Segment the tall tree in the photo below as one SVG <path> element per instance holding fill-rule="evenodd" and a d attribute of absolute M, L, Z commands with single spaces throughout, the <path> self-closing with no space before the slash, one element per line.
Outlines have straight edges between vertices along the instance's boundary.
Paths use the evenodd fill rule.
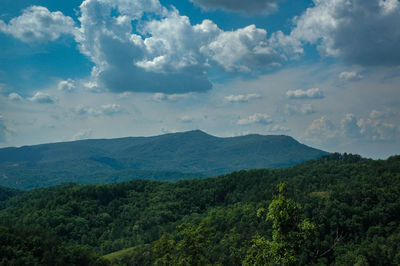
<path fill-rule="evenodd" d="M 258 235 L 254 238 L 253 243 L 244 261 L 244 265 L 296 265 L 298 262 L 298 256 L 302 244 L 312 233 L 315 229 L 315 226 L 306 219 L 300 221 L 301 208 L 300 204 L 287 197 L 287 183 L 281 183 L 278 187 L 279 192 L 269 206 L 266 220 L 273 223 L 273 227 L 272 240 L 265 239 L 265 237 Z M 259 217 L 264 211 L 264 209 L 259 209 L 258 213 Z"/>

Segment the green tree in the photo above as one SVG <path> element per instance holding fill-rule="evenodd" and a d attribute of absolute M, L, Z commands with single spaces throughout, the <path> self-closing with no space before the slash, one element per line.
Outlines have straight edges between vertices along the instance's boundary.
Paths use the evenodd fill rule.
<path fill-rule="evenodd" d="M 176 265 L 189 266 L 203 265 L 207 264 L 206 252 L 206 248 L 209 243 L 209 234 L 212 229 L 207 227 L 206 223 L 202 223 L 197 227 L 190 223 L 185 223 L 178 226 L 179 233 L 183 239 L 177 243 L 178 259 Z"/>
<path fill-rule="evenodd" d="M 278 187 L 279 192 L 269 206 L 266 218 L 267 221 L 271 221 L 273 224 L 272 240 L 265 239 L 265 237 L 257 235 L 253 240 L 253 244 L 250 248 L 244 261 L 244 265 L 296 265 L 298 262 L 298 257 L 302 243 L 309 237 L 315 229 L 315 226 L 306 219 L 300 221 L 301 208 L 300 204 L 287 197 L 287 187 L 286 183 L 281 183 Z M 261 216 L 265 209 L 259 209 L 258 215 Z"/>
<path fill-rule="evenodd" d="M 166 233 L 164 233 L 160 239 L 154 242 L 153 247 L 153 255 L 155 258 L 154 265 L 160 266 L 163 265 L 173 265 L 175 253 L 176 253 L 176 244 L 174 240 L 170 239 L 170 235 Z"/>

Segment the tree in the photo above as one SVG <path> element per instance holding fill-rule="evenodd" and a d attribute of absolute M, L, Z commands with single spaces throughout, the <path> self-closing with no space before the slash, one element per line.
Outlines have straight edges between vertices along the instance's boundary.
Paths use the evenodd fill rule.
<path fill-rule="evenodd" d="M 297 265 L 299 252 L 302 244 L 312 233 L 315 229 L 315 226 L 306 219 L 300 221 L 300 214 L 301 208 L 300 204 L 287 197 L 286 183 L 281 183 L 278 187 L 279 192 L 269 206 L 266 220 L 273 223 L 273 227 L 272 240 L 265 239 L 265 237 L 258 235 L 253 239 L 253 244 L 249 250 L 247 255 L 244 261 L 244 265 Z M 258 216 L 260 216 L 264 213 L 265 209 L 258 209 Z"/>

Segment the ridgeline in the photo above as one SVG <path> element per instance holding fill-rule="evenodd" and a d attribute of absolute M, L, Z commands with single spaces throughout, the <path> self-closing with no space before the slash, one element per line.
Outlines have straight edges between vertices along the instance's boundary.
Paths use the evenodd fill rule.
<path fill-rule="evenodd" d="M 0 185 L 21 189 L 29 189 L 71 182 L 82 184 L 102 184 L 113 183 L 138 179 L 146 179 L 164 181 L 174 181 L 196 177 L 214 176 L 244 169 L 265 168 L 276 168 L 289 166 L 327 154 L 326 152 L 306 146 L 287 136 L 277 135 L 266 136 L 260 135 L 251 135 L 227 138 L 214 137 L 199 130 L 186 132 L 169 134 L 151 137 L 133 137 L 114 139 L 95 139 L 12 148 L 6 148 L 0 149 Z"/>

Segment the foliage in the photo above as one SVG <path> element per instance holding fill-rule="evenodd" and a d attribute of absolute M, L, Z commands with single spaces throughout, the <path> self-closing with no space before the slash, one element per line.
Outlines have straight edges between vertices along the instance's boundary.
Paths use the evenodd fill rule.
<path fill-rule="evenodd" d="M 86 246 L 92 251 L 105 255 L 116 251 L 124 250 L 105 257 L 117 265 L 165 265 L 171 264 L 241 265 L 248 254 L 259 255 L 260 261 L 269 260 L 271 255 L 266 246 L 284 242 L 290 239 L 302 240 L 300 246 L 297 241 L 294 246 L 276 245 L 275 251 L 285 250 L 298 264 L 339 265 L 367 264 L 372 265 L 399 265 L 400 258 L 400 155 L 383 160 L 364 159 L 357 155 L 333 154 L 328 156 L 287 168 L 240 171 L 214 178 L 184 180 L 173 183 L 137 180 L 109 185 L 85 185 L 67 184 L 55 187 L 36 189 L 10 196 L 0 204 L 0 223 L 7 228 L 29 228 L 34 232 L 46 232 L 57 238 L 61 243 Z M 271 214 L 283 208 L 294 216 L 267 215 L 267 220 L 260 209 L 272 205 L 268 210 Z M 285 198 L 273 197 L 280 182 L 287 182 Z M 305 238 L 305 231 L 315 231 Z M 312 224 L 316 225 L 314 230 L 309 230 Z M 39 234 L 38 238 L 48 237 Z"/>
<path fill-rule="evenodd" d="M 0 227 L 0 265 L 101 265 L 108 265 L 108 262 L 92 252 L 88 248 L 74 244 L 63 243 L 50 234 L 38 232 L 33 232 L 28 229 L 19 229 Z"/>
<path fill-rule="evenodd" d="M 261 236 L 256 236 L 245 260 L 243 265 L 294 265 L 298 264 L 298 254 L 304 241 L 309 238 L 311 234 L 315 229 L 315 225 L 311 223 L 306 219 L 299 221 L 301 208 L 300 204 L 294 201 L 286 196 L 286 183 L 281 183 L 279 186 L 279 194 L 270 204 L 266 220 L 272 222 L 273 231 L 272 234 L 272 241 L 265 240 L 265 238 Z M 263 213 L 264 209 L 259 209 L 258 213 L 259 217 Z"/>

